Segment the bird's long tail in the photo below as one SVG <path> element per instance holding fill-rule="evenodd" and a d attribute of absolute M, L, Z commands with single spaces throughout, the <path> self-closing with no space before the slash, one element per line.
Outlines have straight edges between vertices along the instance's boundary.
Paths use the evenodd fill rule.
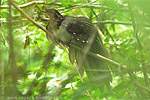
<path fill-rule="evenodd" d="M 83 69 L 86 73 L 90 81 L 90 82 L 94 83 L 94 85 L 96 84 L 100 89 L 102 92 L 104 89 L 104 87 L 107 87 L 107 89 L 110 89 L 110 82 L 112 81 L 112 77 L 110 71 L 109 65 L 104 60 L 100 59 L 97 58 L 90 55 L 86 54 L 86 56 L 82 55 L 85 53 L 83 53 L 84 51 L 77 49 L 73 47 L 70 47 L 69 50 L 69 56 L 70 60 L 72 63 L 76 62 L 78 67 L 79 67 L 78 69 L 82 72 Z M 103 45 L 100 41 L 94 40 L 92 44 L 91 45 L 89 52 L 96 53 L 94 54 L 99 54 L 106 57 L 108 56 L 108 54 Z"/>

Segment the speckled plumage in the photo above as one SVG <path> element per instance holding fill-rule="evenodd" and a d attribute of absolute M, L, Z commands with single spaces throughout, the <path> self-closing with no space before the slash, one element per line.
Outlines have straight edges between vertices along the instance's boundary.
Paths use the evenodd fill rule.
<path fill-rule="evenodd" d="M 69 52 L 69 57 L 70 61 L 72 64 L 76 63 L 82 75 L 83 70 L 85 71 L 90 81 L 93 82 L 97 83 L 97 85 L 99 85 L 101 91 L 103 91 L 105 85 L 109 90 L 110 86 L 110 82 L 112 81 L 111 73 L 110 72 L 109 65 L 104 61 L 96 58 L 86 53 L 90 52 L 102 55 L 106 57 L 108 57 L 108 53 L 104 47 L 102 42 L 99 36 L 95 27 L 94 26 L 87 18 L 83 17 L 82 17 L 62 16 L 57 10 L 53 9 L 49 9 L 44 12 L 50 17 L 49 25 L 48 23 L 47 28 L 47 29 L 51 34 L 55 34 L 54 35 L 60 43 L 56 43 L 57 44 L 61 46 L 64 45 L 66 46 Z M 50 39 L 51 39 L 48 34 L 47 33 L 47 38 Z M 75 48 L 74 46 L 81 48 L 79 49 Z M 55 43 L 55 40 L 51 40 L 54 42 Z"/>

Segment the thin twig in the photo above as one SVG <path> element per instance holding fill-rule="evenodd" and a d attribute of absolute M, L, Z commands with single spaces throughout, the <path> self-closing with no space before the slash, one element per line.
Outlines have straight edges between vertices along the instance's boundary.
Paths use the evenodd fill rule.
<path fill-rule="evenodd" d="M 13 25 L 17 23 L 17 24 L 21 22 L 25 22 L 29 20 L 25 19 L 22 19 L 20 20 L 12 20 Z M 5 23 L 3 24 L 8 23 L 9 23 L 9 21 L 1 21 L 0 23 Z"/>
<path fill-rule="evenodd" d="M 132 22 L 120 21 L 113 21 L 109 20 L 111 21 L 101 21 L 94 23 L 96 24 L 100 23 L 101 24 L 116 24 L 129 25 L 133 25 L 133 23 Z M 150 24 L 142 24 L 146 27 L 150 27 Z M 139 24 L 140 24 L 140 23 L 139 22 Z"/>
<path fill-rule="evenodd" d="M 80 10 L 86 18 L 90 18 L 88 16 L 82 8 L 79 8 Z"/>
<path fill-rule="evenodd" d="M 24 8 L 34 5 L 38 4 L 51 5 L 62 6 L 62 4 L 58 2 L 53 2 L 47 3 L 44 1 L 34 1 L 27 3 L 28 4 L 18 5 L 18 7 L 23 8 Z M 0 9 L 6 9 L 10 8 L 6 5 L 2 5 L 4 6 L 0 6 Z"/>
<path fill-rule="evenodd" d="M 74 9 L 72 9 L 72 11 L 75 17 L 76 16 L 77 18 L 77 14 L 78 15 Z"/>
<path fill-rule="evenodd" d="M 26 4 L 20 5 L 17 7 L 23 8 L 31 6 L 37 4 L 45 4 L 45 1 L 33 1 Z M 10 7 L 6 6 L 1 6 L 0 9 L 8 9 Z"/>
<path fill-rule="evenodd" d="M 93 3 L 96 2 L 95 0 L 94 2 L 92 2 L 85 4 L 81 4 L 75 5 L 72 7 L 62 12 L 62 13 L 70 11 L 70 10 L 83 7 Z"/>
<path fill-rule="evenodd" d="M 119 21 L 100 21 L 96 23 L 97 25 L 97 23 L 104 24 L 119 24 L 128 25 L 132 25 L 132 22 Z"/>
<path fill-rule="evenodd" d="M 5 46 L 8 47 L 8 45 L 7 41 L 3 32 L 3 23 L 0 22 L 1 30 L 0 29 L 1 33 L 2 41 Z"/>

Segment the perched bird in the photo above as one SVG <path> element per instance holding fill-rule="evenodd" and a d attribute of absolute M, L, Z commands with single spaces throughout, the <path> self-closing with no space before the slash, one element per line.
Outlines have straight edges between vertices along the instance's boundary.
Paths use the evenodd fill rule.
<path fill-rule="evenodd" d="M 72 64 L 76 64 L 78 68 L 81 75 L 83 74 L 83 71 L 85 71 L 87 75 L 90 82 L 94 83 L 94 86 L 96 83 L 102 92 L 105 86 L 106 87 L 109 89 L 110 89 L 110 83 L 112 80 L 112 78 L 109 66 L 105 61 L 98 59 L 88 54 L 89 52 L 102 55 L 103 56 L 107 57 L 109 56 L 108 53 L 104 47 L 100 37 L 97 30 L 94 26 L 90 21 L 90 20 L 84 17 L 80 17 L 66 16 L 61 15 L 57 10 L 53 9 L 48 9 L 42 12 L 46 13 L 49 18 L 49 22 L 46 28 L 49 32 L 49 34 L 47 34 L 47 38 L 57 44 L 68 49 L 69 53 L 69 57 L 70 61 Z M 55 37 L 55 39 L 51 37 L 50 33 L 51 35 L 52 33 Z"/>

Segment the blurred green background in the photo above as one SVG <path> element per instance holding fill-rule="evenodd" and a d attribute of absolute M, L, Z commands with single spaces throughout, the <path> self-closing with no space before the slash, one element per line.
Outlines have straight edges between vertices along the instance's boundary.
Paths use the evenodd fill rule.
<path fill-rule="evenodd" d="M 29 16 L 34 20 L 45 27 L 49 23 L 42 18 L 46 18 L 45 14 L 40 14 L 39 12 L 46 9 L 53 8 L 58 10 L 63 15 L 76 16 L 74 17 L 83 16 L 88 17 L 101 32 L 100 35 L 104 43 L 104 45 L 110 54 L 111 55 L 111 59 L 119 63 L 127 66 L 129 70 L 125 70 L 120 67 L 114 66 L 112 72 L 113 77 L 113 81 L 111 84 L 111 91 L 105 90 L 101 94 L 98 89 L 94 87 L 92 83 L 88 83 L 86 75 L 82 76 L 84 83 L 82 82 L 79 75 L 73 75 L 75 70 L 75 66 L 70 63 L 68 56 L 68 51 L 60 47 L 55 45 L 50 41 L 48 41 L 44 32 L 29 21 L 17 10 L 12 6 L 9 5 L 8 0 L 1 0 L 0 5 L 0 88 L 0 96 L 2 100 L 71 100 L 148 100 L 150 97 L 150 5 L 150 0 L 44 0 L 33 2 L 35 0 L 14 0 L 14 3 L 18 5 Z"/>

